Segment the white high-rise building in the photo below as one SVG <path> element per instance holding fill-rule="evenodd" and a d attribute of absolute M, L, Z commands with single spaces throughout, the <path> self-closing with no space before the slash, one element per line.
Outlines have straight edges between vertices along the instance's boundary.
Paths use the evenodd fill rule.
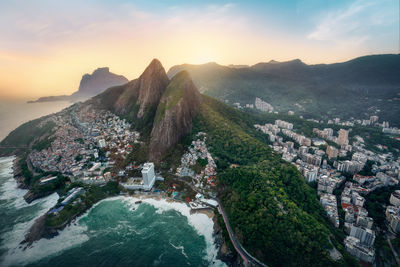
<path fill-rule="evenodd" d="M 105 139 L 101 139 L 98 141 L 99 145 L 100 148 L 104 148 L 106 145 Z"/>
<path fill-rule="evenodd" d="M 150 162 L 148 162 L 144 164 L 144 165 L 141 172 L 142 173 L 143 183 L 143 189 L 146 190 L 150 190 L 153 186 L 155 182 L 155 176 L 154 167 L 154 163 Z"/>

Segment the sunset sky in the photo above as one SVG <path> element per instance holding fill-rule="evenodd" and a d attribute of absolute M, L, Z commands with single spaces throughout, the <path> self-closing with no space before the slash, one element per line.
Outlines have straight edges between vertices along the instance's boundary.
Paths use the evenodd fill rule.
<path fill-rule="evenodd" d="M 399 53 L 399 0 L 348 0 L 248 1 L 203 1 L 177 0 L 170 1 L 130 0 L 109 1 L 103 0 L 71 0 L 65 1 L 43 0 L 1 0 L 0 8 L 0 98 L 34 97 L 69 94 L 77 90 L 82 75 L 100 67 L 108 66 L 111 72 L 124 75 L 129 79 L 137 78 L 152 58 L 159 58 L 166 69 L 176 64 L 189 63 L 197 64 L 214 61 L 220 64 L 252 64 L 273 59 L 281 61 L 299 58 L 308 64 L 337 62 L 368 54 Z"/>

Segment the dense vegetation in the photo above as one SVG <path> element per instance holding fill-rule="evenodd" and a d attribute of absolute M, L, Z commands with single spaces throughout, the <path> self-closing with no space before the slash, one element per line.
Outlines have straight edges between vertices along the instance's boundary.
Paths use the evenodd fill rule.
<path fill-rule="evenodd" d="M 91 207 L 97 202 L 107 197 L 112 196 L 118 195 L 120 191 L 119 187 L 117 182 L 108 182 L 106 185 L 101 187 L 97 186 L 91 186 L 79 184 L 72 184 L 64 189 L 61 195 L 65 195 L 69 190 L 77 186 L 81 186 L 85 188 L 85 193 L 79 196 L 79 200 L 75 203 L 71 203 L 67 205 L 56 215 L 53 214 L 48 216 L 46 219 L 46 225 L 50 227 L 60 227 L 71 221 L 74 217 L 80 215 Z M 60 198 L 59 202 L 63 201 Z"/>
<path fill-rule="evenodd" d="M 202 112 L 195 121 L 193 132 L 203 131 L 208 133 L 207 142 L 219 168 L 218 173 L 218 185 L 219 195 L 229 216 L 232 227 L 236 235 L 247 250 L 270 266 L 321 266 L 346 264 L 350 265 L 354 263 L 353 259 L 347 255 L 343 248 L 338 245 L 340 241 L 332 230 L 328 222 L 324 211 L 317 200 L 315 190 L 308 186 L 295 167 L 281 160 L 279 156 L 271 151 L 262 136 L 252 126 L 256 118 L 228 107 L 213 99 L 204 96 Z M 328 250 L 332 247 L 330 239 L 346 257 L 346 261 L 333 262 L 329 256 Z M 230 164 L 236 164 L 240 167 L 229 168 Z"/>
<path fill-rule="evenodd" d="M 51 143 L 55 140 L 55 137 L 51 137 L 47 136 L 42 140 L 39 141 L 32 146 L 32 150 L 33 149 L 40 151 L 44 149 L 49 149 L 47 148 L 51 147 Z"/>
<path fill-rule="evenodd" d="M 52 121 L 47 123 L 41 127 L 39 127 L 39 123 L 46 117 L 41 117 L 43 118 L 36 119 L 23 124 L 14 130 L 2 141 L 1 140 L 0 146 L 5 147 L 5 148 L 0 149 L 0 155 L 6 155 L 13 154 L 14 151 L 25 151 L 31 144 L 36 139 L 42 136 L 51 132 L 55 125 Z M 47 144 L 45 143 L 39 145 L 39 148 L 43 147 Z"/>
<path fill-rule="evenodd" d="M 211 63 L 200 65 L 182 65 L 173 67 L 168 73 L 170 77 L 182 70 L 187 70 L 191 75 L 196 86 L 208 95 L 223 101 L 228 100 L 230 104 L 237 102 L 243 104 L 254 104 L 255 98 L 258 97 L 274 106 L 278 111 L 285 112 L 292 110 L 308 118 L 320 119 L 338 117 L 342 119 L 348 119 L 352 117 L 359 119 L 367 119 L 371 115 L 378 114 L 381 119 L 389 121 L 395 126 L 400 126 L 399 114 L 400 108 L 398 95 L 400 80 L 400 55 L 377 55 L 358 58 L 347 62 L 327 65 L 307 65 L 299 60 L 280 63 L 262 63 L 246 68 L 232 68 Z"/>

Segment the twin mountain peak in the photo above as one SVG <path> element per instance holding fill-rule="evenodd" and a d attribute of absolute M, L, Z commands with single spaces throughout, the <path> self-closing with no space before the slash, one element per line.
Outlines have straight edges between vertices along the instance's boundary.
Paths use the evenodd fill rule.
<path fill-rule="evenodd" d="M 193 124 L 193 118 L 198 114 L 202 101 L 202 97 L 193 82 L 188 72 L 184 71 L 179 72 L 170 80 L 159 60 L 154 59 L 140 76 L 140 77 L 125 84 L 109 88 L 91 100 L 96 104 L 113 112 L 130 121 L 135 128 L 149 137 L 149 159 L 155 161 L 159 161 L 164 153 L 171 147 L 177 143 L 192 130 Z"/>

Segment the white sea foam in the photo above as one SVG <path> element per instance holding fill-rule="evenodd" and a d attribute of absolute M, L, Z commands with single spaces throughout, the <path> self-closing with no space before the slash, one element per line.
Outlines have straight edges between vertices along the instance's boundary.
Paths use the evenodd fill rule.
<path fill-rule="evenodd" d="M 36 219 L 47 211 L 57 203 L 58 197 L 57 193 L 54 193 L 41 201 L 41 209 L 37 212 L 38 216 L 27 222 L 16 224 L 12 230 L 4 235 L 4 244 L 7 251 L 3 262 L 4 266 L 23 265 L 35 262 L 49 256 L 58 255 L 63 251 L 81 244 L 89 240 L 89 237 L 86 235 L 87 227 L 82 225 L 69 225 L 62 231 L 60 231 L 59 235 L 51 239 L 42 239 L 33 243 L 30 247 L 24 249 L 25 246 L 19 245 Z"/>
<path fill-rule="evenodd" d="M 182 246 L 176 246 L 170 242 L 169 243 L 170 245 L 176 249 L 181 251 L 182 255 L 184 255 L 187 260 L 188 258 L 188 257 L 184 250 L 184 247 Z"/>
<path fill-rule="evenodd" d="M 55 193 L 48 197 L 37 201 L 36 204 L 41 204 L 41 208 L 36 214 L 38 215 L 33 219 L 23 223 L 16 224 L 12 230 L 3 235 L 4 243 L 3 247 L 7 249 L 2 265 L 6 266 L 17 265 L 24 265 L 36 262 L 44 258 L 61 254 L 65 250 L 81 245 L 89 240 L 88 231 L 87 226 L 80 224 L 72 224 L 68 226 L 55 237 L 51 239 L 42 239 L 33 243 L 32 246 L 24 250 L 19 244 L 23 240 L 25 235 L 36 219 L 49 209 L 55 205 L 59 196 Z M 83 215 L 77 219 L 78 222 L 89 214 L 91 210 L 103 202 L 108 201 L 120 200 L 127 204 L 130 208 L 139 206 L 135 202 L 140 200 L 155 207 L 160 214 L 170 210 L 175 210 L 187 218 L 190 225 L 196 230 L 198 234 L 205 236 L 206 246 L 207 261 L 213 262 L 213 266 L 227 266 L 221 261 L 216 259 L 218 251 L 214 243 L 213 230 L 213 220 L 206 215 L 201 213 L 190 214 L 190 208 L 183 203 L 174 202 L 170 202 L 164 199 L 157 200 L 150 198 L 141 199 L 130 197 L 117 196 L 105 199 L 97 203 Z M 187 257 L 182 246 L 173 246 L 177 249 L 180 249 L 183 255 Z"/>
<path fill-rule="evenodd" d="M 215 245 L 215 240 L 213 234 L 213 220 L 206 215 L 207 214 L 199 213 L 190 214 L 190 209 L 187 205 L 183 203 L 167 201 L 166 199 L 160 199 L 146 198 L 142 199 L 126 197 L 119 197 L 125 202 L 131 205 L 136 205 L 135 202 L 141 199 L 143 203 L 147 203 L 153 206 L 157 209 L 157 213 L 161 214 L 162 213 L 171 210 L 176 210 L 188 219 L 189 224 L 196 230 L 199 235 L 204 235 L 207 247 L 206 250 L 207 256 L 207 261 L 212 262 L 214 266 L 227 266 L 221 260 L 216 259 L 218 251 Z"/>
<path fill-rule="evenodd" d="M 25 245 L 20 245 L 20 242 L 24 240 L 25 236 L 37 218 L 41 216 L 56 204 L 59 198 L 58 194 L 54 193 L 44 198 L 38 199 L 29 204 L 24 201 L 23 197 L 27 190 L 17 188 L 17 183 L 13 176 L 12 169 L 12 164 L 14 157 L 0 158 L 1 169 L 0 174 L 1 178 L 4 179 L 0 189 L 0 199 L 7 200 L 8 204 L 14 208 L 19 209 L 28 207 L 32 210 L 28 211 L 25 222 L 16 223 L 11 230 L 2 235 L 3 240 L 1 247 L 7 251 L 2 257 L 1 266 L 25 265 L 62 251 L 63 250 L 86 241 L 88 237 L 82 233 L 87 230 L 85 227 L 79 226 L 68 227 L 56 237 L 52 239 L 42 239 L 33 243 L 31 247 L 24 249 Z M 21 216 L 18 220 L 21 221 Z"/>
<path fill-rule="evenodd" d="M 6 158 L 0 158 L 0 164 L 2 164 L 2 167 L 0 171 L 0 177 L 5 180 L 2 184 L 0 188 L 0 200 L 6 200 L 13 205 L 14 209 L 19 209 L 30 206 L 34 206 L 38 204 L 43 202 L 43 199 L 38 199 L 28 204 L 23 197 L 29 190 L 18 188 L 18 182 L 14 179 L 12 167 L 15 157 L 8 157 Z"/>
<path fill-rule="evenodd" d="M 35 243 L 30 249 L 23 250 L 23 246 L 20 245 L 20 242 L 24 240 L 25 236 L 37 218 L 38 218 L 46 212 L 57 203 L 59 197 L 57 193 L 53 193 L 48 197 L 36 200 L 33 205 L 39 205 L 39 209 L 34 210 L 33 218 L 24 222 L 15 224 L 10 231 L 5 233 L 2 237 L 3 239 L 2 248 L 5 248 L 7 251 L 5 255 L 3 264 L 6 266 L 11 265 L 21 265 L 25 259 L 28 259 L 32 256 L 30 252 L 36 245 Z"/>
<path fill-rule="evenodd" d="M 6 163 L 8 164 L 11 160 L 11 164 L 12 162 L 15 158 L 15 156 L 11 156 L 9 157 L 1 157 L 0 160 L 0 164 Z"/>
<path fill-rule="evenodd" d="M 79 245 L 89 240 L 89 237 L 85 233 L 88 227 L 80 225 L 70 225 L 65 228 L 59 235 L 51 239 L 42 239 L 38 241 L 34 242 L 32 246 L 24 250 L 19 247 L 16 249 L 9 250 L 5 258 L 4 262 L 4 266 L 24 265 L 38 261 L 46 257 L 51 256 L 59 255 L 63 251 Z"/>

